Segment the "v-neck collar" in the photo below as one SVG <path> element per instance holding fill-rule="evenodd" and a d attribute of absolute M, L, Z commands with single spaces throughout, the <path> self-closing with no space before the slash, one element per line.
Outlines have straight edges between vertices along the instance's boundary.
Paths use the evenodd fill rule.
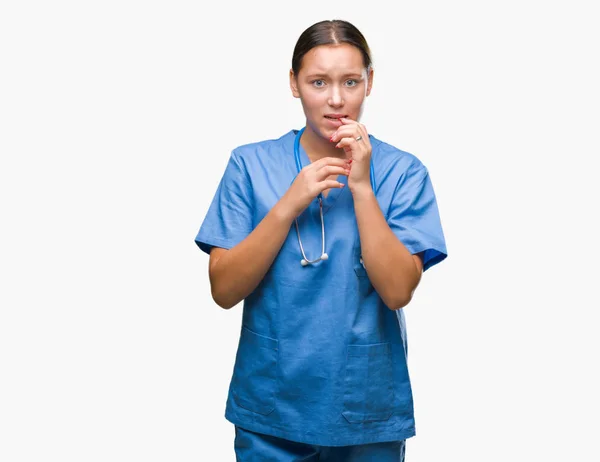
<path fill-rule="evenodd" d="M 346 185 L 342 188 L 331 188 L 327 194 L 328 195 L 323 195 L 323 211 L 324 213 L 330 209 L 336 202 L 339 196 L 344 193 L 347 188 L 347 176 L 343 175 L 338 175 L 337 181 Z M 300 142 L 299 145 L 299 153 L 300 157 L 301 167 L 303 167 L 310 164 L 311 162 L 308 156 Z M 293 147 L 292 145 L 292 156 L 294 156 Z M 297 135 L 297 131 L 294 131 L 294 136 Z M 294 165 L 295 163 L 295 159 L 293 159 Z"/>

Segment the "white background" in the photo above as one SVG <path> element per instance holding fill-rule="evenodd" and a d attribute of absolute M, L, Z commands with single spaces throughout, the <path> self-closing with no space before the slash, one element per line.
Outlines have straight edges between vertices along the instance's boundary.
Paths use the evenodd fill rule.
<path fill-rule="evenodd" d="M 288 75 L 293 48 L 300 32 L 318 20 L 340 18 L 353 22 L 365 34 L 374 54 L 375 83 L 362 120 L 372 134 L 418 156 L 429 168 L 438 199 L 449 252 L 448 260 L 426 272 L 412 304 L 405 308 L 409 333 L 409 362 L 415 397 L 417 434 L 407 445 L 407 462 L 599 461 L 598 297 L 598 175 L 600 104 L 598 57 L 599 29 L 591 1 L 415 2 L 227 2 L 106 0 L 94 2 L 3 2 L 0 11 L 0 272 L 0 461 L 233 461 L 233 426 L 223 418 L 241 319 L 241 305 L 225 312 L 211 301 L 206 257 L 193 242 L 232 149 L 240 144 L 276 137 L 304 123 L 300 102 L 289 94 Z"/>

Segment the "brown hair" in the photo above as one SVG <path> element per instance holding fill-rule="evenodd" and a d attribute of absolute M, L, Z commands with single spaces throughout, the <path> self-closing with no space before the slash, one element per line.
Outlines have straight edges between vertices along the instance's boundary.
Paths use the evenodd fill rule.
<path fill-rule="evenodd" d="M 369 70 L 372 65 L 371 52 L 366 40 L 360 31 L 352 24 L 346 21 L 340 20 L 326 20 L 314 24 L 304 31 L 300 36 L 295 46 L 292 61 L 292 69 L 295 75 L 297 76 L 301 67 L 304 55 L 313 48 L 322 45 L 331 45 L 345 43 L 352 45 L 359 49 L 363 57 L 364 66 Z"/>

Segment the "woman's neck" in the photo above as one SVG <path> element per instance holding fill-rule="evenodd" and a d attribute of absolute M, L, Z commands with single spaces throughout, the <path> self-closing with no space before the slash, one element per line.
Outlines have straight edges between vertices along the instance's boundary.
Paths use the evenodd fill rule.
<path fill-rule="evenodd" d="M 339 148 L 335 148 L 336 143 L 331 142 L 317 134 L 307 125 L 301 137 L 300 142 L 311 162 L 314 162 L 325 157 L 334 157 L 345 158 L 345 153 L 343 149 Z"/>

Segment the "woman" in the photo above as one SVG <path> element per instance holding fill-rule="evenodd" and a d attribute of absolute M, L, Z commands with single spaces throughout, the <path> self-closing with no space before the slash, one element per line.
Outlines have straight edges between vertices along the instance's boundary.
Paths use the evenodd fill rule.
<path fill-rule="evenodd" d="M 236 426 L 235 448 L 238 460 L 287 460 L 393 461 L 404 460 L 404 439 L 415 435 L 412 395 L 406 361 L 406 337 L 402 308 L 408 304 L 423 272 L 446 257 L 446 248 L 433 189 L 426 167 L 415 157 L 375 138 L 358 122 L 374 81 L 369 48 L 362 34 L 349 22 L 336 20 L 316 23 L 301 34 L 294 50 L 290 80 L 291 93 L 302 102 L 307 124 L 276 139 L 240 146 L 232 152 L 226 170 L 195 241 L 210 256 L 209 271 L 212 295 L 217 304 L 228 309 L 244 300 L 240 340 L 226 408 L 226 418 Z"/>

